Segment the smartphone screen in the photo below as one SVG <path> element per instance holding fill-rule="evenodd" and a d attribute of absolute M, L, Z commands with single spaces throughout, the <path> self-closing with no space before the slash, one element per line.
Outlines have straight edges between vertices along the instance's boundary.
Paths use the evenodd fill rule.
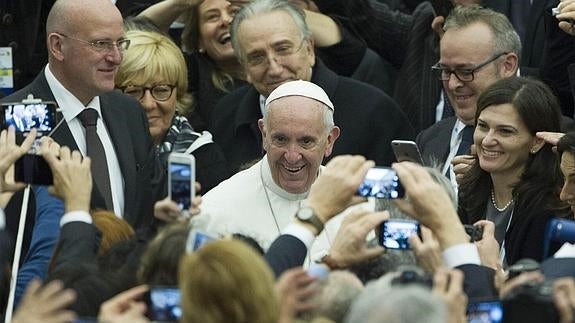
<path fill-rule="evenodd" d="M 185 210 L 189 209 L 191 205 L 193 169 L 192 163 L 182 163 L 174 161 L 170 161 L 169 165 L 170 179 L 170 193 L 171 199 L 177 203 L 181 210 Z"/>
<path fill-rule="evenodd" d="M 148 316 L 152 321 L 169 322 L 177 322 L 181 318 L 182 312 L 180 305 L 180 290 L 176 287 L 151 287 L 147 295 L 146 303 L 148 308 Z"/>
<path fill-rule="evenodd" d="M 388 249 L 410 249 L 409 238 L 410 236 L 415 234 L 420 236 L 420 226 L 417 221 L 407 220 L 401 220 L 395 219 L 393 220 L 385 220 L 382 224 L 379 241 L 381 245 Z"/>
<path fill-rule="evenodd" d="M 391 199 L 402 198 L 404 195 L 404 189 L 399 180 L 399 178 L 394 169 L 387 167 L 374 167 L 369 170 L 364 180 L 359 187 L 358 191 L 358 195 L 366 197 L 372 197 L 384 199 Z"/>
<path fill-rule="evenodd" d="M 191 230 L 188 236 L 188 237 L 186 245 L 186 251 L 188 252 L 192 252 L 196 250 L 206 243 L 210 241 L 216 240 L 217 238 L 210 235 L 204 232 L 197 230 Z"/>
<path fill-rule="evenodd" d="M 52 102 L 44 102 L 42 103 L 34 103 L 30 104 L 18 103 L 12 103 L 2 104 L 2 121 L 4 125 L 3 129 L 13 125 L 18 132 L 25 133 L 29 132 L 35 127 L 39 133 L 50 133 L 54 128 L 55 124 L 56 104 Z"/>
<path fill-rule="evenodd" d="M 467 317 L 469 323 L 498 323 L 503 322 L 503 311 L 501 303 L 498 301 L 489 301 L 485 302 L 469 303 L 467 310 Z"/>

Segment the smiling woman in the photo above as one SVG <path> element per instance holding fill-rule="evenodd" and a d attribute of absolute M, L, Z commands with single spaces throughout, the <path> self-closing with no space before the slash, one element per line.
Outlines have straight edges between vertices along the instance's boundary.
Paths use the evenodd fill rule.
<path fill-rule="evenodd" d="M 196 160 L 196 178 L 200 183 L 205 192 L 227 178 L 229 174 L 227 164 L 219 146 L 211 141 L 211 136 L 208 132 L 196 133 L 186 118 L 180 115 L 189 110 L 192 104 L 192 97 L 187 91 L 188 79 L 186 63 L 180 49 L 167 37 L 156 32 L 132 30 L 126 33 L 126 38 L 130 40 L 130 50 L 126 52 L 115 79 L 116 86 L 124 92 L 139 101 L 148 118 L 149 129 L 156 146 L 156 151 L 164 168 L 157 180 L 160 184 L 165 178 L 168 155 L 172 152 L 180 152 L 193 153 Z"/>
<path fill-rule="evenodd" d="M 535 136 L 538 131 L 560 132 L 560 110 L 557 100 L 547 86 L 538 81 L 516 77 L 499 80 L 486 89 L 478 98 L 474 139 L 477 155 L 476 162 L 464 176 L 459 187 L 460 215 L 464 223 L 472 224 L 479 220 L 490 220 L 496 224 L 495 236 L 501 247 L 500 255 L 504 264 L 512 264 L 523 257 L 541 260 L 543 253 L 543 239 L 547 220 L 552 217 L 564 215 L 568 209 L 560 201 L 559 196 L 562 180 L 559 164 L 551 146 Z"/>

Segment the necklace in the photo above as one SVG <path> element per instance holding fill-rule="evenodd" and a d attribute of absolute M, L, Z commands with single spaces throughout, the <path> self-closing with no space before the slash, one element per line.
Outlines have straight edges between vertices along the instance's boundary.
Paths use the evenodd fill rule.
<path fill-rule="evenodd" d="M 275 224 L 278 231 L 278 234 L 281 234 L 281 230 L 279 225 L 274 211 L 271 202 L 267 188 L 263 176 L 263 162 L 261 162 L 260 165 L 260 178 L 264 191 L 269 208 Z"/>
<path fill-rule="evenodd" d="M 496 210 L 500 212 L 504 212 L 513 202 L 513 197 L 504 207 L 500 208 L 497 206 L 494 193 L 494 190 L 492 190 L 491 193 L 491 201 Z"/>

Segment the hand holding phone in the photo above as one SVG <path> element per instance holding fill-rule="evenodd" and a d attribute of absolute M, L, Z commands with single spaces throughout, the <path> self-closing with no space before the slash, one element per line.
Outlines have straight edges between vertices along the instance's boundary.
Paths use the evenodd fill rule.
<path fill-rule="evenodd" d="M 405 191 L 396 173 L 392 168 L 386 167 L 374 167 L 369 169 L 363 181 L 358 188 L 358 195 L 365 197 L 372 197 L 386 199 L 395 199 L 404 197 Z"/>
<path fill-rule="evenodd" d="M 195 194 L 195 160 L 194 155 L 178 153 L 170 153 L 168 160 L 168 193 L 171 199 L 177 203 L 181 210 L 188 210 L 191 206 L 191 202 Z"/>
<path fill-rule="evenodd" d="M 400 250 L 411 249 L 409 242 L 409 236 L 416 234 L 421 238 L 421 229 L 418 221 L 410 220 L 390 219 L 383 222 L 381 226 L 380 235 L 378 240 L 381 245 L 388 249 L 398 249 Z"/>

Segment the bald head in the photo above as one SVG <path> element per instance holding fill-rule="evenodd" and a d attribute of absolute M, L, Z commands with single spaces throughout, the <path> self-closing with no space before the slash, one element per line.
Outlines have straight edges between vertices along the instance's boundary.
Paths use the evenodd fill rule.
<path fill-rule="evenodd" d="M 50 11 L 47 19 L 46 30 L 48 35 L 53 32 L 70 33 L 74 31 L 77 27 L 85 24 L 94 19 L 99 19 L 103 18 L 115 21 L 123 22 L 121 14 L 115 5 L 109 0 L 57 0 L 54 4 Z"/>

